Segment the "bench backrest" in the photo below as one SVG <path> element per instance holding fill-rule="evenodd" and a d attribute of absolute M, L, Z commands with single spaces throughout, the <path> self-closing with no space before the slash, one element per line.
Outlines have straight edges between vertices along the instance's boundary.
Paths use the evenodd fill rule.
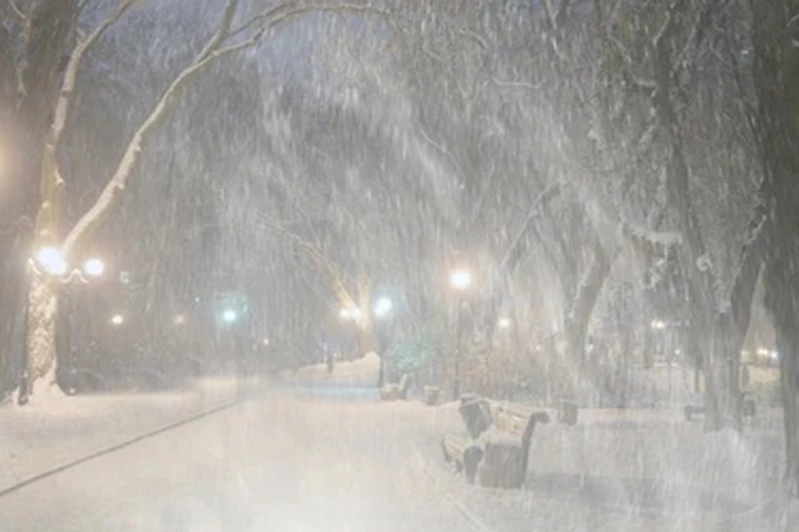
<path fill-rule="evenodd" d="M 407 392 L 408 389 L 410 384 L 410 375 L 406 373 L 402 375 L 398 384 L 399 391 L 402 393 Z"/>

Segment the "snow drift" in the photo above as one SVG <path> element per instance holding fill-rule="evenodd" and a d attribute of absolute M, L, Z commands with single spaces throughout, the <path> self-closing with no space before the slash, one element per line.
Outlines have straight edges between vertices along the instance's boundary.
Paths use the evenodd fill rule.
<path fill-rule="evenodd" d="M 376 386 L 379 378 L 380 364 L 380 358 L 375 352 L 369 352 L 361 358 L 350 361 L 336 363 L 331 373 L 325 364 L 316 364 L 302 367 L 294 372 L 284 372 L 283 379 L 287 382 L 296 384 L 362 387 Z"/>

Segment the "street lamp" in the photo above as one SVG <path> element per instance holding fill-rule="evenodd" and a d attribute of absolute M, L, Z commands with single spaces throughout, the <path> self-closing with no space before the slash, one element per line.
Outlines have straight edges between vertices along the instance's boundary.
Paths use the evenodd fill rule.
<path fill-rule="evenodd" d="M 380 297 L 377 301 L 374 307 L 374 313 L 377 318 L 383 318 L 387 316 L 391 311 L 393 307 L 393 304 L 390 298 L 386 297 Z"/>
<path fill-rule="evenodd" d="M 70 273 L 70 267 L 59 249 L 53 246 L 46 246 L 38 250 L 35 256 L 35 260 L 31 261 L 35 273 L 39 275 L 46 274 L 57 277 L 59 282 L 63 284 L 70 283 L 76 278 L 81 282 L 86 283 L 86 277 L 92 277 L 96 278 L 102 276 L 105 271 L 105 264 L 100 258 L 89 258 L 84 263 L 82 269 L 73 268 Z"/>
<path fill-rule="evenodd" d="M 460 268 L 453 270 L 450 274 L 450 285 L 455 289 L 460 291 L 468 289 L 472 283 L 472 275 L 470 271 L 465 269 Z"/>
<path fill-rule="evenodd" d="M 506 318 L 500 318 L 497 324 L 499 328 L 505 330 L 510 328 L 511 324 L 511 323 L 510 319 Z"/>
<path fill-rule="evenodd" d="M 124 322 L 124 317 L 120 314 L 116 314 L 111 317 L 110 322 L 111 324 L 115 326 L 119 326 L 123 324 Z"/>
<path fill-rule="evenodd" d="M 226 309 L 223 313 L 222 318 L 225 323 L 231 324 L 237 320 L 238 316 L 235 310 L 230 309 Z"/>
<path fill-rule="evenodd" d="M 472 286 L 472 275 L 470 271 L 464 268 L 456 268 L 450 272 L 450 285 L 456 292 L 457 309 L 456 342 L 456 348 L 454 366 L 453 398 L 456 400 L 460 397 L 460 361 L 462 349 L 463 315 L 462 306 L 462 294 Z"/>
<path fill-rule="evenodd" d="M 103 261 L 97 258 L 90 258 L 84 262 L 83 267 L 83 271 L 87 276 L 92 277 L 98 277 L 102 276 L 105 270 L 105 265 Z"/>
<path fill-rule="evenodd" d="M 344 307 L 340 309 L 339 314 L 340 318 L 345 321 L 357 321 L 361 319 L 362 313 L 360 309 L 356 307 Z"/>
<path fill-rule="evenodd" d="M 385 323 L 390 316 L 393 307 L 393 303 L 391 299 L 385 296 L 379 298 L 375 303 L 373 311 L 375 316 L 381 323 L 379 327 L 380 353 L 379 377 L 378 382 L 378 387 L 382 387 L 385 380 L 385 368 L 384 363 L 388 342 L 385 337 L 386 333 L 385 329 L 386 325 Z"/>
<path fill-rule="evenodd" d="M 40 249 L 36 255 L 36 261 L 40 267 L 44 268 L 44 271 L 52 275 L 59 276 L 66 274 L 68 266 L 59 249 L 52 246 L 48 246 Z"/>
<path fill-rule="evenodd" d="M 185 324 L 186 320 L 186 316 L 183 314 L 179 314 L 174 317 L 173 321 L 175 325 L 181 325 Z"/>
<path fill-rule="evenodd" d="M 356 307 L 344 307 L 340 309 L 339 315 L 342 320 L 347 321 L 358 321 L 361 317 L 361 311 Z"/>

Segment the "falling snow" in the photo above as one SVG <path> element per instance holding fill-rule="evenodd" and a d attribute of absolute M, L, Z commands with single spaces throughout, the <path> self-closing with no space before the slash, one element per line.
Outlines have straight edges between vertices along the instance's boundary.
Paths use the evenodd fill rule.
<path fill-rule="evenodd" d="M 799 530 L 799 334 L 797 101 L 794 56 L 799 3 L 746 1 L 600 2 L 585 0 L 430 1 L 414 0 L 0 1 L 0 521 L 1 530 L 667 530 Z M 554 422 L 536 427 L 522 489 L 497 490 L 469 484 L 441 456 L 442 437 L 467 431 L 456 406 L 462 392 L 483 395 L 490 405 L 527 413 L 547 411 Z M 572 404 L 578 408 L 577 424 L 561 423 Z M 499 439 L 499 423 L 486 434 Z"/>

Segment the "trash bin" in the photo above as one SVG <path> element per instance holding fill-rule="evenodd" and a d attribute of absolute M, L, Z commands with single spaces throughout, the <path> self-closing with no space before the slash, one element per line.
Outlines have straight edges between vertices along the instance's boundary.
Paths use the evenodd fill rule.
<path fill-rule="evenodd" d="M 441 389 L 436 386 L 426 386 L 423 388 L 424 398 L 424 404 L 430 406 L 435 406 L 438 402 L 440 397 Z"/>
<path fill-rule="evenodd" d="M 742 396 L 742 406 L 741 413 L 742 417 L 754 417 L 756 414 L 756 404 L 755 400 L 752 396 L 745 392 Z"/>
<path fill-rule="evenodd" d="M 565 424 L 572 426 L 576 424 L 578 419 L 578 406 L 575 401 L 561 400 L 559 404 L 558 413 L 557 417 L 559 422 Z"/>
<path fill-rule="evenodd" d="M 476 395 L 468 394 L 461 397 L 459 411 L 467 427 L 467 430 L 473 439 L 477 438 L 491 426 L 493 421 L 490 406 L 486 399 Z"/>

